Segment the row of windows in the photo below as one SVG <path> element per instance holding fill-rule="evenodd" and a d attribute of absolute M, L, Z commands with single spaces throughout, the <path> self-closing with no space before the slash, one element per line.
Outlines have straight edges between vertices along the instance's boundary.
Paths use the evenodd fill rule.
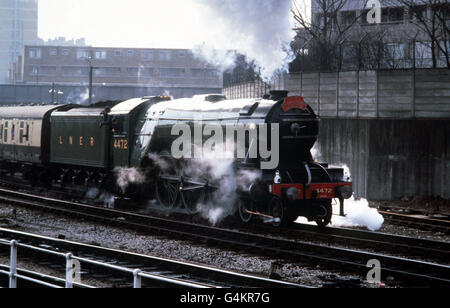
<path fill-rule="evenodd" d="M 413 7 L 409 10 L 404 7 L 386 7 L 381 9 L 381 23 L 403 22 L 407 17 L 410 20 L 422 20 L 426 19 L 428 8 L 426 5 L 418 5 Z M 341 22 L 346 25 L 350 25 L 356 22 L 363 24 L 367 24 L 367 16 L 370 10 L 366 9 L 361 11 L 344 11 L 340 12 Z M 444 19 L 450 19 L 450 4 L 445 3 L 443 4 L 439 4 L 435 7 L 430 9 Z M 326 18 L 327 24 L 332 26 L 337 23 L 337 18 L 330 13 Z M 325 22 L 324 14 L 316 14 L 318 22 L 323 28 Z"/>
<path fill-rule="evenodd" d="M 405 43 L 388 43 L 384 44 L 383 48 L 384 54 L 384 59 L 398 60 L 402 60 L 407 58 L 412 59 L 432 59 L 431 42 L 415 42 L 415 45 L 409 45 Z M 357 56 L 358 52 L 358 43 L 348 43 L 343 45 L 343 57 L 344 61 L 353 59 Z M 440 47 L 444 50 L 450 50 L 450 41 L 445 42 L 441 40 Z M 446 58 L 446 55 L 439 49 L 438 53 L 441 58 Z"/>
<path fill-rule="evenodd" d="M 0 125 L 0 138 L 4 143 L 15 141 L 16 125 L 11 123 L 11 129 L 9 126 L 9 122 L 7 121 Z M 25 122 L 20 122 L 19 127 L 19 143 L 24 143 L 25 141 L 29 141 L 29 133 L 30 129 L 29 124 L 25 124 Z M 9 131 L 11 132 L 9 135 Z M 10 139 L 7 138 L 10 137 Z"/>
<path fill-rule="evenodd" d="M 28 76 L 57 76 L 57 66 L 28 66 Z M 89 67 L 71 66 L 63 66 L 61 69 L 61 76 L 85 77 L 89 76 Z M 159 78 L 186 78 L 186 69 L 182 68 L 159 68 Z M 94 76 L 103 77 L 118 77 L 122 75 L 123 68 L 117 67 L 101 67 L 93 70 Z M 124 72 L 127 76 L 138 77 L 154 77 L 154 68 L 127 67 Z M 191 69 L 191 74 L 192 78 L 217 78 L 219 75 L 218 71 L 211 69 Z"/>
<path fill-rule="evenodd" d="M 182 58 L 186 56 L 186 51 L 161 51 L 157 52 L 153 51 L 146 51 L 128 50 L 125 52 L 121 50 L 116 50 L 112 53 L 109 53 L 105 50 L 97 50 L 92 52 L 95 59 L 103 60 L 108 58 L 108 55 L 112 55 L 115 57 L 122 57 L 124 54 L 128 57 L 133 57 L 140 54 L 140 58 L 145 61 L 150 61 L 154 60 L 154 54 L 157 53 L 159 61 L 170 61 L 176 57 Z M 42 48 L 29 48 L 29 59 L 40 59 L 42 56 Z M 77 59 L 89 59 L 91 56 L 91 51 L 88 49 L 77 49 L 76 54 Z M 58 48 L 50 48 L 48 51 L 50 56 L 58 56 Z M 70 55 L 70 49 L 62 49 L 61 52 L 62 55 L 66 56 Z"/>

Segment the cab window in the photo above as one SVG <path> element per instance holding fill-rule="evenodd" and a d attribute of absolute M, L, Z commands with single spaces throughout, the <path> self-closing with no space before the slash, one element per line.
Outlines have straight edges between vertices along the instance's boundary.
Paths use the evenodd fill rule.
<path fill-rule="evenodd" d="M 113 116 L 111 123 L 111 127 L 113 134 L 118 135 L 126 134 L 125 123 L 125 118 L 120 116 L 115 116 L 114 118 Z"/>

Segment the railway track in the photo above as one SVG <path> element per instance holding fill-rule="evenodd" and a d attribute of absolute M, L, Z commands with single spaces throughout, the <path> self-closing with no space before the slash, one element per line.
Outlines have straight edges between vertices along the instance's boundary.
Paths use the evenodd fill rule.
<path fill-rule="evenodd" d="M 395 224 L 419 229 L 428 231 L 439 232 L 449 235 L 450 233 L 450 220 L 443 219 L 439 219 L 426 217 L 422 215 L 418 215 L 404 214 L 387 211 L 378 211 L 384 218 L 390 222 Z"/>
<path fill-rule="evenodd" d="M 82 279 L 87 278 L 99 280 L 110 286 L 119 287 L 133 287 L 133 275 L 129 275 L 137 269 L 148 275 L 142 281 L 142 287 L 212 287 L 253 288 L 308 287 L 303 285 L 270 279 L 253 275 L 243 274 L 195 264 L 112 249 L 41 236 L 23 232 L 0 228 L 0 238 L 9 241 L 14 239 L 25 246 L 36 247 L 66 255 L 71 252 L 78 260 L 85 259 L 90 262 L 81 262 Z M 64 272 L 66 264 L 61 257 L 50 255 L 43 251 L 19 247 L 20 259 Z M 20 274 L 39 278 L 47 283 L 58 286 L 63 286 L 66 280 L 21 269 Z M 8 256 L 9 252 L 9 246 L 0 246 L 0 255 Z M 83 284 L 74 284 L 79 287 L 90 287 Z M 119 267 L 129 269 L 125 272 L 118 269 Z M 0 269 L 7 269 L 3 265 Z M 104 267 L 106 263 L 109 267 Z"/>
<path fill-rule="evenodd" d="M 148 216 L 101 208 L 10 191 L 0 190 L 2 195 L 0 199 L 3 203 L 18 204 L 76 217 L 81 217 L 103 222 L 109 224 L 130 228 L 155 234 L 162 234 L 199 243 L 223 247 L 229 249 L 237 250 L 289 260 L 311 266 L 320 266 L 358 274 L 364 277 L 368 271 L 367 264 L 369 260 L 378 260 L 382 267 L 382 277 L 384 281 L 388 280 L 393 284 L 413 286 L 450 286 L 450 266 L 375 253 L 363 252 L 358 250 L 334 247 L 322 244 L 311 243 L 290 239 L 275 238 L 270 236 L 230 230 Z"/>
<path fill-rule="evenodd" d="M 351 229 L 330 227 L 322 228 L 317 228 L 316 226 L 305 224 L 295 224 L 287 228 L 281 229 L 278 234 L 286 238 L 299 239 L 317 242 L 321 242 L 327 245 L 339 245 L 347 247 L 351 246 L 363 249 L 374 250 L 396 255 L 401 256 L 417 257 L 421 259 L 445 264 L 449 263 L 450 257 L 450 243 L 446 242 L 421 239 L 413 237 L 402 236 L 375 232 Z M 273 229 L 263 227 L 259 226 L 258 230 L 268 234 L 273 233 Z"/>

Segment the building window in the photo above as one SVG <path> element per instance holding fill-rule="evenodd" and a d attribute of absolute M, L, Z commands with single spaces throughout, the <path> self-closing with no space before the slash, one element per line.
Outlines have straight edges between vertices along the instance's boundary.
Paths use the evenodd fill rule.
<path fill-rule="evenodd" d="M 89 74 L 89 68 L 87 67 L 67 66 L 63 66 L 61 70 L 63 76 L 82 77 L 87 77 Z"/>
<path fill-rule="evenodd" d="M 52 56 L 56 56 L 57 54 L 57 49 L 55 48 L 53 48 L 49 50 L 49 55 Z"/>
<path fill-rule="evenodd" d="M 127 75 L 130 76 L 138 76 L 139 70 L 139 68 L 135 67 L 129 67 L 125 70 L 127 71 Z"/>
<path fill-rule="evenodd" d="M 143 60 L 150 61 L 148 60 L 153 60 L 153 51 L 142 51 L 141 54 L 141 59 Z"/>
<path fill-rule="evenodd" d="M 217 70 L 211 69 L 191 69 L 191 74 L 193 78 L 197 78 L 210 79 L 215 78 L 219 75 L 218 74 Z"/>
<path fill-rule="evenodd" d="M 440 45 L 439 52 L 441 58 L 446 58 L 450 53 L 450 41 L 440 41 L 439 44 Z"/>
<path fill-rule="evenodd" d="M 352 25 L 354 22 L 355 24 L 356 16 L 356 11 L 345 11 L 341 13 L 341 19 L 343 24 L 347 26 Z"/>
<path fill-rule="evenodd" d="M 423 5 L 419 6 L 415 6 L 411 8 L 410 13 L 410 19 L 412 20 L 416 20 L 421 21 L 426 20 L 427 11 L 427 7 L 426 5 Z"/>
<path fill-rule="evenodd" d="M 102 50 L 97 50 L 99 51 L 95 51 L 95 59 L 106 59 L 107 57 L 106 51 Z"/>
<path fill-rule="evenodd" d="M 432 65 L 432 60 L 431 43 L 429 42 L 415 42 L 415 44 L 414 48 L 411 48 L 411 59 L 415 60 L 415 66 L 419 68 L 424 68 L 433 66 Z"/>
<path fill-rule="evenodd" d="M 62 51 L 62 55 L 67 56 L 68 56 L 70 52 L 69 51 L 68 49 L 63 49 Z"/>
<path fill-rule="evenodd" d="M 31 76 L 38 76 L 39 72 L 39 67 L 37 66 L 29 66 L 28 69 L 28 73 L 29 71 L 28 75 Z"/>
<path fill-rule="evenodd" d="M 159 54 L 159 60 L 162 61 L 170 61 L 172 57 L 171 57 L 172 55 L 170 51 L 160 51 Z"/>
<path fill-rule="evenodd" d="M 385 45 L 385 47 L 386 55 L 391 59 L 399 60 L 404 58 L 404 44 L 400 43 L 389 43 Z"/>
<path fill-rule="evenodd" d="M 389 8 L 383 8 L 382 11 L 382 22 L 399 22 L 403 21 L 404 17 L 404 8 L 402 7 L 391 7 Z"/>
<path fill-rule="evenodd" d="M 55 76 L 56 74 L 56 66 L 41 66 L 39 69 L 39 75 L 44 76 Z"/>
<path fill-rule="evenodd" d="M 130 76 L 137 77 L 141 77 L 152 78 L 153 76 L 154 69 L 153 68 L 135 67 L 128 67 L 127 70 L 127 75 Z"/>
<path fill-rule="evenodd" d="M 335 28 L 336 26 L 337 21 L 336 19 L 336 15 L 331 13 L 327 13 L 329 14 L 318 14 L 316 15 L 316 19 L 321 28 L 325 28 L 325 24 L 328 28 Z"/>
<path fill-rule="evenodd" d="M 85 49 L 78 49 L 77 52 L 77 59 L 88 59 L 90 56 L 89 50 Z"/>
<path fill-rule="evenodd" d="M 133 57 L 134 55 L 134 51 L 132 50 L 128 50 L 127 53 L 128 58 L 129 57 Z"/>
<path fill-rule="evenodd" d="M 403 68 L 405 65 L 405 44 L 401 43 L 389 43 L 384 45 L 384 66 L 387 68 Z"/>
<path fill-rule="evenodd" d="M 121 68 L 119 67 L 102 67 L 94 70 L 94 72 L 95 76 L 110 77 L 116 77 L 121 75 Z"/>
<path fill-rule="evenodd" d="M 39 48 L 30 48 L 29 51 L 29 58 L 34 59 L 40 59 L 41 57 L 41 49 Z"/>
<path fill-rule="evenodd" d="M 145 77 L 149 78 L 153 77 L 153 68 L 140 68 L 139 71 L 139 77 Z"/>
<path fill-rule="evenodd" d="M 432 9 L 436 12 L 439 17 L 439 19 L 443 19 L 446 20 L 450 19 L 450 3 L 438 3 L 440 4 L 436 4 Z"/>
<path fill-rule="evenodd" d="M 179 51 L 178 54 L 179 57 L 185 57 L 186 53 L 185 51 Z"/>
<path fill-rule="evenodd" d="M 186 74 L 185 73 L 185 69 L 183 68 L 160 68 L 160 72 L 159 74 L 160 78 L 184 78 Z"/>
<path fill-rule="evenodd" d="M 120 50 L 116 50 L 115 52 L 115 56 L 119 57 L 122 56 L 122 51 Z"/>

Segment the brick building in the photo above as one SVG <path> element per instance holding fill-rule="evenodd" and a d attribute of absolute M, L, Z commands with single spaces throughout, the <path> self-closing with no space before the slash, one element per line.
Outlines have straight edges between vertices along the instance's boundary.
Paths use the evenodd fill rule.
<path fill-rule="evenodd" d="M 56 83 L 62 85 L 84 85 L 89 83 L 90 66 L 93 68 L 93 84 L 130 86 L 177 87 L 197 87 L 222 88 L 223 80 L 222 74 L 212 66 L 197 58 L 191 50 L 181 49 L 157 49 L 113 48 L 69 46 L 47 46 L 31 45 L 25 46 L 20 67 L 17 71 L 17 78 L 21 83 L 30 84 Z"/>

